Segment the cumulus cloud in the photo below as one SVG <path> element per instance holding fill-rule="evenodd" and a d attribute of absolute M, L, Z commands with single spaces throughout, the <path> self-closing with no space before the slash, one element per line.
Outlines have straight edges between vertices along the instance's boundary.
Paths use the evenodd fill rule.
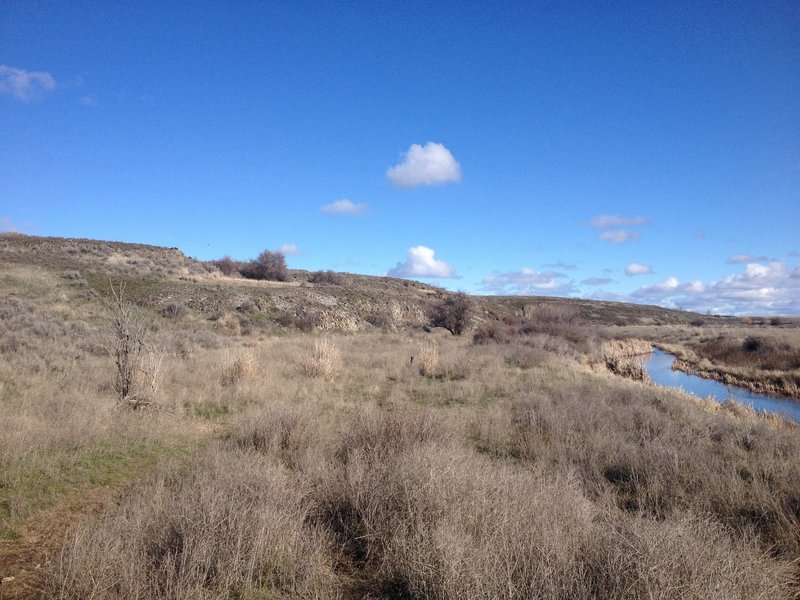
<path fill-rule="evenodd" d="M 653 272 L 651 266 L 635 262 L 631 263 L 625 267 L 625 271 L 626 275 L 631 276 L 636 276 L 640 275 L 649 274 Z"/>
<path fill-rule="evenodd" d="M 408 249 L 406 260 L 397 264 L 395 268 L 388 270 L 387 275 L 391 277 L 416 277 L 449 279 L 458 277 L 454 268 L 446 262 L 436 259 L 434 250 L 425 246 L 420 245 Z"/>
<path fill-rule="evenodd" d="M 769 257 L 763 256 L 758 256 L 758 257 L 746 254 L 736 254 L 730 256 L 726 261 L 727 264 L 746 264 L 767 261 Z"/>
<path fill-rule="evenodd" d="M 292 243 L 285 243 L 275 250 L 277 252 L 286 256 L 300 256 L 300 249 L 296 244 Z"/>
<path fill-rule="evenodd" d="M 591 277 L 593 278 L 588 278 L 581 281 L 581 284 L 585 285 L 594 286 L 606 285 L 613 280 L 609 278 L 603 278 Z"/>
<path fill-rule="evenodd" d="M 449 182 L 457 182 L 461 180 L 461 167 L 447 148 L 442 143 L 428 142 L 423 146 L 416 144 L 411 145 L 400 163 L 389 168 L 386 174 L 391 183 L 398 187 L 405 188 L 434 185 Z"/>
<path fill-rule="evenodd" d="M 574 292 L 574 285 L 559 280 L 566 275 L 554 271 L 540 272 L 524 266 L 520 271 L 500 273 L 494 273 L 483 278 L 482 283 L 483 290 L 493 294 L 504 295 L 521 295 L 564 294 Z"/>
<path fill-rule="evenodd" d="M 598 239 L 617 244 L 622 244 L 638 240 L 641 235 L 637 232 L 633 232 L 622 229 L 620 230 L 610 230 L 604 231 L 599 235 Z"/>
<path fill-rule="evenodd" d="M 666 281 L 653 285 L 643 286 L 631 293 L 631 299 L 702 312 L 711 312 L 717 314 L 800 314 L 800 268 L 792 269 L 781 261 L 773 261 L 767 264 L 750 263 L 746 265 L 744 272 L 730 275 L 720 280 L 707 282 L 700 281 L 680 282 L 676 277 L 670 277 Z"/>
<path fill-rule="evenodd" d="M 341 199 L 321 207 L 320 211 L 329 216 L 346 215 L 359 215 L 365 213 L 368 207 L 367 204 L 355 203 L 348 199 Z"/>
<path fill-rule="evenodd" d="M 45 93 L 53 90 L 56 86 L 56 82 L 53 76 L 47 72 L 37 71 L 29 71 L 4 65 L 0 65 L 0 93 L 10 95 L 23 102 L 29 102 L 40 97 Z"/>

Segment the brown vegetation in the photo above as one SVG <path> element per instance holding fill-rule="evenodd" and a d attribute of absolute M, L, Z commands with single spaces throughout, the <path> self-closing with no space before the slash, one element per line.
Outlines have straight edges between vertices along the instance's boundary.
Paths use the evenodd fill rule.
<path fill-rule="evenodd" d="M 284 286 L 261 290 L 259 282 L 201 283 L 169 300 L 187 308 L 181 319 L 162 312 L 160 281 L 125 288 L 147 319 L 147 339 L 164 350 L 158 411 L 125 411 L 116 402 L 114 361 L 103 349 L 111 312 L 101 298 L 87 299 L 85 287 L 59 270 L 15 263 L 0 267 L 0 541 L 0 598 L 96 599 L 301 598 L 791 599 L 800 592 L 800 429 L 777 418 L 763 417 L 733 403 L 722 405 L 595 371 L 588 363 L 630 355 L 644 343 L 600 344 L 606 335 L 576 308 L 530 307 L 518 312 L 475 312 L 475 341 L 410 326 L 391 332 L 396 315 L 433 295 L 414 284 L 385 283 L 386 328 L 328 338 L 275 326 L 276 313 L 299 314 Z M 349 292 L 366 314 L 376 309 L 377 288 L 309 287 L 322 328 Z M 219 312 L 196 308 L 204 293 Z M 78 498 L 98 497 L 91 511 Z M 709 335 L 686 321 L 686 332 Z"/>
<path fill-rule="evenodd" d="M 242 276 L 248 279 L 278 281 L 284 282 L 290 280 L 290 275 L 286 265 L 284 255 L 279 252 L 267 251 L 262 252 L 256 259 L 242 265 L 239 270 Z"/>

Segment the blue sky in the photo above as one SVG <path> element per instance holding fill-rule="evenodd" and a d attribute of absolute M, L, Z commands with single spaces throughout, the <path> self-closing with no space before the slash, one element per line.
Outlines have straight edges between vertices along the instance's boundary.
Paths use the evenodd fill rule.
<path fill-rule="evenodd" d="M 175 246 L 198 258 L 251 258 L 264 249 L 284 249 L 289 267 L 406 276 L 473 293 L 548 294 L 643 302 L 721 313 L 800 314 L 800 5 L 795 2 L 524 3 L 338 2 L 69 2 L 8 2 L 0 4 L 0 228 L 38 235 L 97 238 Z"/>

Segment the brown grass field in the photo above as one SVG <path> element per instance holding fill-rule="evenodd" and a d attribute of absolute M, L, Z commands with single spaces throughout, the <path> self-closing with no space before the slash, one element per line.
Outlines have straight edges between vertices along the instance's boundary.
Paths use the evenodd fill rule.
<path fill-rule="evenodd" d="M 723 405 L 615 375 L 605 366 L 643 344 L 608 341 L 645 339 L 756 380 L 768 373 L 790 379 L 797 372 L 798 322 L 708 317 L 650 307 L 536 298 L 477 298 L 470 328 L 461 336 L 425 326 L 429 306 L 445 293 L 419 283 L 341 274 L 334 277 L 297 272 L 285 283 L 242 281 L 169 250 L 145 246 L 0 235 L 0 599 L 278 599 L 289 598 L 800 599 L 800 427 L 729 403 Z M 132 324 L 142 326 L 130 394 L 120 401 L 111 283 L 123 289 Z"/>

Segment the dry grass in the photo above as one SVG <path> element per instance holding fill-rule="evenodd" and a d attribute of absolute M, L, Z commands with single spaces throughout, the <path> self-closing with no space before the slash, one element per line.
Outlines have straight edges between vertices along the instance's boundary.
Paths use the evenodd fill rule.
<path fill-rule="evenodd" d="M 302 372 L 309 377 L 328 378 L 332 377 L 336 372 L 340 359 L 340 351 L 334 342 L 328 339 L 319 339 L 314 342 L 313 348 L 308 355 L 303 358 L 300 364 Z"/>
<path fill-rule="evenodd" d="M 99 346 L 109 316 L 69 278 L 15 271 L 0 305 L 0 575 L 23 580 L 32 565 L 14 557 L 35 522 L 50 528 L 49 511 L 85 493 L 127 481 L 119 496 L 96 514 L 76 514 L 63 546 L 46 546 L 28 555 L 45 564 L 44 598 L 136 598 L 545 598 L 550 599 L 795 598 L 800 589 L 800 429 L 778 421 L 592 371 L 583 358 L 595 342 L 575 340 L 564 315 L 538 321 L 547 331 L 521 329 L 503 343 L 476 344 L 455 336 L 406 331 L 319 338 L 292 332 L 238 336 L 191 313 L 180 319 L 156 316 L 152 339 L 165 347 L 159 411 L 141 414 L 115 407 L 113 362 Z M 435 348 L 435 362 L 423 358 L 425 348 Z M 17 591 L 3 583 L 2 598 Z"/>
<path fill-rule="evenodd" d="M 439 373 L 439 362 L 440 362 L 438 346 L 435 341 L 428 341 L 418 349 L 418 368 L 421 375 L 428 377 L 436 377 Z"/>
<path fill-rule="evenodd" d="M 48 597 L 78 600 L 88 598 L 188 599 L 223 597 L 257 598 L 265 597 L 318 598 L 337 597 L 331 562 L 334 552 L 329 534 L 321 527 L 307 524 L 308 512 L 302 493 L 285 469 L 253 454 L 213 447 L 177 470 L 159 470 L 140 487 L 139 494 L 132 496 L 98 522 L 78 528 L 53 567 L 46 591 Z"/>
<path fill-rule="evenodd" d="M 250 377 L 255 373 L 257 365 L 257 360 L 252 352 L 240 351 L 238 353 L 227 357 L 221 366 L 221 381 L 223 385 L 235 385 Z"/>

